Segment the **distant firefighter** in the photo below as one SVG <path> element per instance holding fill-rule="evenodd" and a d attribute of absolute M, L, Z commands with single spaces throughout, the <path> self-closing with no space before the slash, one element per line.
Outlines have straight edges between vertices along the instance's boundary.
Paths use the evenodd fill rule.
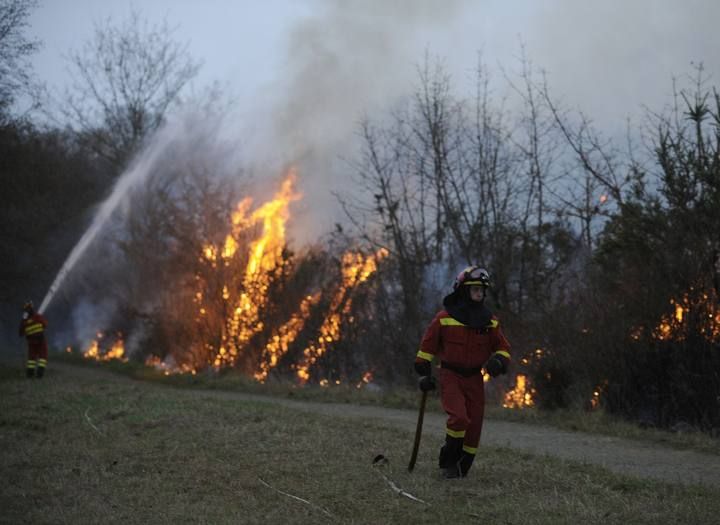
<path fill-rule="evenodd" d="M 28 301 L 23 308 L 22 320 L 20 324 L 19 331 L 20 337 L 26 337 L 28 348 L 28 356 L 26 368 L 26 373 L 28 378 L 37 377 L 42 379 L 47 365 L 48 350 L 45 332 L 47 325 L 47 320 L 39 313 L 35 311 L 32 301 Z"/>

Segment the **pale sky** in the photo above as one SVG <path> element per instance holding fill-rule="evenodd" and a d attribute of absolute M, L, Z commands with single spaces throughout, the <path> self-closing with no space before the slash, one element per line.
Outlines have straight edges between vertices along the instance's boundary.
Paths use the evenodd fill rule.
<path fill-rule="evenodd" d="M 535 66 L 547 70 L 552 91 L 598 118 L 624 117 L 642 104 L 666 103 L 671 90 L 671 77 L 690 73 L 692 62 L 703 62 L 716 83 L 720 77 L 720 31 L 716 30 L 720 14 L 720 3 L 715 0 L 530 0 L 468 0 L 464 1 L 424 0 L 146 0 L 134 3 L 123 0 L 43 0 L 32 16 L 30 32 L 45 43 L 34 62 L 38 76 L 55 87 L 67 80 L 63 56 L 91 37 L 93 22 L 109 17 L 120 20 L 134 4 L 149 21 L 158 21 L 165 17 L 172 26 L 177 26 L 176 39 L 190 42 L 190 54 L 204 62 L 200 80 L 228 82 L 242 95 L 250 96 L 260 87 L 284 79 L 292 31 L 307 20 L 336 22 L 336 14 L 327 14 L 329 4 L 356 17 L 364 12 L 388 19 L 383 31 L 397 27 L 415 24 L 412 31 L 397 31 L 398 41 L 389 43 L 402 51 L 398 61 L 406 61 L 410 74 L 427 49 L 451 62 L 457 83 L 474 67 L 479 49 L 490 67 L 500 64 L 512 69 L 522 40 Z M 432 12 L 424 19 L 407 15 L 418 7 Z"/>
<path fill-rule="evenodd" d="M 159 23 L 164 18 L 177 29 L 175 39 L 190 43 L 189 54 L 205 63 L 196 84 L 203 85 L 216 80 L 228 87 L 246 109 L 281 129 L 283 136 L 271 139 L 273 147 L 316 157 L 306 171 L 323 172 L 316 158 L 337 154 L 337 145 L 351 137 L 362 114 L 402 93 L 410 93 L 417 79 L 416 68 L 427 52 L 445 59 L 458 92 L 469 97 L 473 95 L 472 76 L 480 50 L 487 66 L 500 78 L 499 66 L 517 72 L 521 41 L 535 68 L 546 70 L 550 92 L 571 108 L 583 110 L 606 134 L 613 135 L 624 130 L 627 117 L 639 122 L 643 105 L 658 110 L 671 103 L 673 77 L 684 77 L 693 72 L 692 63 L 702 62 L 714 85 L 720 85 L 720 0 L 351 0 L 145 0 L 133 3 L 122 0 L 43 0 L 31 18 L 30 34 L 45 44 L 34 60 L 37 76 L 58 91 L 67 81 L 65 55 L 92 37 L 94 22 L 110 17 L 120 22 L 135 4 L 146 20 Z M 316 176 L 316 193 L 332 188 L 329 180 Z"/>
<path fill-rule="evenodd" d="M 160 23 L 164 18 L 176 30 L 174 34 L 177 41 L 190 44 L 189 53 L 204 63 L 200 78 L 205 81 L 231 81 L 240 89 L 251 84 L 254 89 L 260 81 L 268 80 L 277 75 L 286 45 L 285 37 L 291 24 L 309 10 L 303 3 L 283 0 L 267 0 L 259 2 L 219 0 L 145 0 L 141 2 L 118 0 L 41 0 L 41 5 L 32 15 L 30 33 L 44 42 L 43 49 L 36 55 L 35 64 L 37 74 L 46 81 L 59 85 L 67 80 L 67 62 L 63 57 L 72 49 L 78 49 L 93 35 L 93 24 L 110 17 L 117 22 L 125 18 L 133 7 L 152 23 Z M 253 77 L 249 82 L 244 71 L 253 71 Z"/>

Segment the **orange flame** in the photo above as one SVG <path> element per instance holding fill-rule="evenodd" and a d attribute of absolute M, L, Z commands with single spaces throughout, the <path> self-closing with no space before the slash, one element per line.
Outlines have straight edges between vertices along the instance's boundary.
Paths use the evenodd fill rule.
<path fill-rule="evenodd" d="M 237 240 L 252 228 L 258 225 L 262 226 L 261 236 L 251 243 L 248 250 L 248 261 L 239 287 L 242 291 L 235 295 L 230 287 L 223 285 L 222 298 L 229 303 L 228 308 L 232 312 L 226 320 L 221 338 L 222 342 L 218 347 L 208 346 L 212 353 L 211 364 L 217 368 L 234 365 L 242 350 L 252 337 L 263 329 L 264 325 L 260 318 L 260 313 L 267 303 L 267 292 L 271 283 L 271 272 L 281 267 L 283 263 L 282 252 L 285 246 L 286 224 L 290 216 L 289 211 L 290 203 L 302 197 L 294 189 L 297 176 L 295 168 L 291 168 L 273 199 L 251 212 L 252 198 L 246 198 L 239 202 L 231 217 L 232 227 L 221 248 L 208 244 L 203 250 L 204 257 L 215 265 L 221 261 L 224 266 L 235 255 L 239 247 Z M 199 320 L 208 312 L 203 305 L 203 294 L 198 290 L 194 301 L 199 305 Z"/>
<path fill-rule="evenodd" d="M 253 210 L 253 200 L 249 197 L 241 200 L 232 212 L 229 231 L 223 240 L 205 243 L 196 256 L 201 268 L 195 273 L 195 287 L 191 300 L 199 332 L 196 341 L 187 349 L 189 358 L 182 356 L 182 363 L 169 356 L 166 360 L 151 354 L 145 363 L 166 373 L 196 373 L 197 369 L 210 365 L 216 369 L 242 365 L 246 372 L 249 365 L 255 367 L 250 372 L 257 381 L 263 382 L 286 354 L 303 330 L 314 309 L 321 301 L 323 292 L 315 292 L 303 298 L 294 314 L 278 327 L 268 327 L 264 316 L 271 306 L 269 302 L 274 279 L 286 272 L 286 226 L 290 217 L 289 208 L 291 203 L 302 197 L 295 189 L 297 175 L 295 169 L 290 169 L 274 197 Z M 352 322 L 352 291 L 376 271 L 378 261 L 388 255 L 387 250 L 382 249 L 370 256 L 348 252 L 342 256 L 342 281 L 331 293 L 328 310 L 316 336 L 301 353 L 300 362 L 293 367 L 302 384 L 310 378 L 310 368 L 341 338 L 341 327 L 344 322 Z M 269 331 L 269 338 L 260 349 L 258 364 L 254 364 L 259 334 L 266 336 Z M 98 341 L 88 350 L 88 354 L 99 360 Z M 358 384 L 358 388 L 370 382 L 373 374 L 366 372 Z M 119 358 L 122 354 L 119 349 L 112 349 L 102 357 Z M 251 349 L 253 361 L 241 359 Z M 320 383 L 328 386 L 332 381 L 324 379 Z"/>
<path fill-rule="evenodd" d="M 599 384 L 593 391 L 592 396 L 590 400 L 590 409 L 595 410 L 599 408 L 601 404 L 601 397 L 603 393 L 607 390 L 608 385 L 608 381 L 605 380 Z"/>
<path fill-rule="evenodd" d="M 371 371 L 366 371 L 361 378 L 361 380 L 356 384 L 356 388 L 359 389 L 363 387 L 371 382 L 373 378 L 373 375 Z"/>
<path fill-rule="evenodd" d="M 534 406 L 534 397 L 536 394 L 536 390 L 531 386 L 528 378 L 523 374 L 518 374 L 516 377 L 516 384 L 514 388 L 506 393 L 504 398 L 503 407 L 508 408 L 524 408 Z"/>
<path fill-rule="evenodd" d="M 124 346 L 124 342 L 122 338 L 122 334 L 118 333 L 116 339 L 107 351 L 102 352 L 100 348 L 99 340 L 103 338 L 103 334 L 98 331 L 97 339 L 93 340 L 83 354 L 84 358 L 100 361 L 118 360 L 126 362 L 128 360 L 124 355 L 125 351 Z"/>
<path fill-rule="evenodd" d="M 382 247 L 372 256 L 365 257 L 361 254 L 347 253 L 343 255 L 342 264 L 342 275 L 343 279 L 330 304 L 329 313 L 320 328 L 320 335 L 304 349 L 302 359 L 296 366 L 296 374 L 301 384 L 306 383 L 310 378 L 309 370 L 334 342 L 340 340 L 342 316 L 351 312 L 352 298 L 349 294 L 356 286 L 365 281 L 376 271 L 378 262 L 390 253 Z"/>
<path fill-rule="evenodd" d="M 321 295 L 318 291 L 316 294 L 304 298 L 299 307 L 299 314 L 294 314 L 289 321 L 280 327 L 267 344 L 263 352 L 259 371 L 254 373 L 254 378 L 260 382 L 264 382 L 270 370 L 275 367 L 280 359 L 288 350 L 290 344 L 294 341 L 298 334 L 303 329 L 306 319 L 309 317 L 311 308 L 320 301 Z"/>
<path fill-rule="evenodd" d="M 685 339 L 685 334 L 689 328 L 690 311 L 696 312 L 700 317 L 699 332 L 710 342 L 720 341 L 720 308 L 716 299 L 707 293 L 697 291 L 692 287 L 689 292 L 685 293 L 679 300 L 672 298 L 670 302 L 673 312 L 662 316 L 658 324 L 652 333 L 652 337 L 657 340 L 664 341 L 670 340 L 681 341 Z M 630 335 L 635 339 L 634 335 L 637 329 Z"/>

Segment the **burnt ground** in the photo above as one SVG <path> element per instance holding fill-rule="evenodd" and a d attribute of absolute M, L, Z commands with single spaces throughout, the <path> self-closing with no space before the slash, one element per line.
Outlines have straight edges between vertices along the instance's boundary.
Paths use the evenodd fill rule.
<path fill-rule="evenodd" d="M 675 483 L 712 485 L 720 488 L 720 455 L 705 454 L 690 450 L 680 450 L 653 443 L 587 433 L 566 431 L 543 425 L 485 419 L 478 459 L 482 460 L 482 445 L 505 447 L 533 454 L 556 456 L 561 459 L 600 466 L 617 473 Z M 417 411 L 372 406 L 311 402 L 236 392 L 209 390 L 190 390 L 198 395 L 209 397 L 272 403 L 299 410 L 381 424 L 394 425 L 414 435 L 417 419 Z M 444 438 L 445 418 L 443 414 L 426 412 L 424 419 L 422 451 L 435 442 L 439 448 Z M 128 378 L 95 368 L 78 367 L 53 363 L 54 372 L 64 376 L 99 376 L 104 381 L 134 381 Z M 396 461 L 408 461 L 412 444 L 408 442 L 408 457 Z"/>

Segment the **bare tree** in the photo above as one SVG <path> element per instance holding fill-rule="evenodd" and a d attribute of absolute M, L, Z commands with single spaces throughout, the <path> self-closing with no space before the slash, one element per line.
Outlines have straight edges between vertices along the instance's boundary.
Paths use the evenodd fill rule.
<path fill-rule="evenodd" d="M 187 44 L 178 43 L 173 38 L 174 29 L 164 21 L 159 25 L 150 25 L 134 9 L 127 19 L 116 26 L 111 18 L 96 24 L 94 37 L 80 50 L 71 52 L 69 59 L 74 81 L 73 90 L 66 93 L 65 115 L 85 138 L 93 151 L 110 162 L 118 169 L 122 169 L 147 136 L 161 125 L 171 104 L 177 100 L 182 90 L 197 74 L 201 64 L 190 57 Z"/>
<path fill-rule="evenodd" d="M 28 25 L 28 19 L 31 10 L 37 6 L 36 0 L 0 0 L 0 123 L 3 119 L 3 115 L 7 113 L 8 107 L 14 103 L 19 95 L 34 95 L 36 90 L 31 74 L 32 69 L 26 58 L 39 49 L 40 41 L 28 39 L 24 32 Z"/>

